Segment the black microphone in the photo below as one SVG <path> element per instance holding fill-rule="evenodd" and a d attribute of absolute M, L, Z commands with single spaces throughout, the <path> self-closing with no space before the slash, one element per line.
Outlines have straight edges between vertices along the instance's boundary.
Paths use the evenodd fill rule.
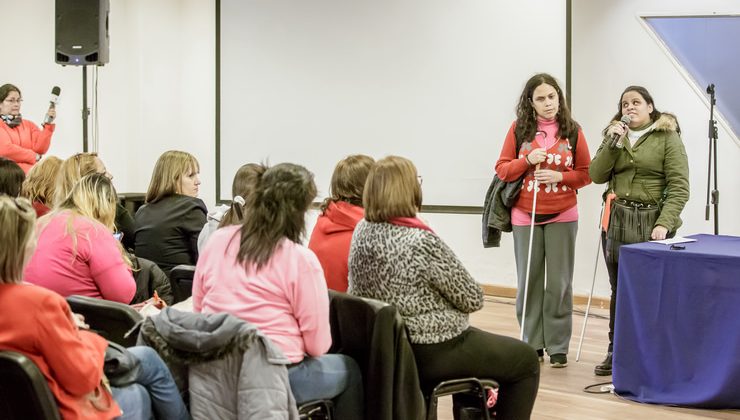
<path fill-rule="evenodd" d="M 616 147 L 617 148 L 622 148 L 623 146 L 621 142 L 620 141 L 621 136 L 615 133 L 612 136 L 610 143 L 610 147 L 612 148 Z M 626 126 L 628 126 L 631 121 L 631 117 L 630 116 L 625 114 L 621 117 L 620 122 Z"/>
<path fill-rule="evenodd" d="M 50 110 L 55 109 L 56 104 L 58 103 L 60 91 L 61 90 L 57 85 L 52 88 L 49 109 Z M 55 119 L 51 117 L 47 114 L 44 119 L 44 124 L 50 124 Z"/>

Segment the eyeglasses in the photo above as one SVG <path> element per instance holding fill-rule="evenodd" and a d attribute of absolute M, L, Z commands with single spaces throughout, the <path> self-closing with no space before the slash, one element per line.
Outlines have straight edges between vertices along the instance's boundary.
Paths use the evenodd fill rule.
<path fill-rule="evenodd" d="M 7 98 L 3 101 L 12 104 L 19 104 L 23 102 L 23 99 L 19 98 L 15 99 L 11 99 Z"/>

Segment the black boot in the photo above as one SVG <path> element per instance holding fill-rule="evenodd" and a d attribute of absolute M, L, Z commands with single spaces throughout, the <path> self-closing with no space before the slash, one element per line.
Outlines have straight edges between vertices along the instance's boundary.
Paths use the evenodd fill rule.
<path fill-rule="evenodd" d="M 612 351 L 609 351 L 606 356 L 606 357 L 602 363 L 596 366 L 595 365 L 594 374 L 598 376 L 608 376 L 612 374 L 612 358 L 613 354 Z"/>

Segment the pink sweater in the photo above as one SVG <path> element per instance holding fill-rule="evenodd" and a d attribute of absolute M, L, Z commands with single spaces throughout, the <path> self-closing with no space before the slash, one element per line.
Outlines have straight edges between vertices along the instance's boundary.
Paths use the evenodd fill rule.
<path fill-rule="evenodd" d="M 73 216 L 68 210 L 53 215 L 40 233 L 36 249 L 25 270 L 24 280 L 54 291 L 65 297 L 72 295 L 79 295 L 115 301 L 128 304 L 134 296 L 136 289 L 135 281 L 129 268 L 124 261 L 118 244 L 110 231 L 99 222 L 80 216 Z M 69 233 L 68 224 L 70 220 L 73 234 Z M 46 222 L 42 219 L 40 226 Z"/>
<path fill-rule="evenodd" d="M 318 356 L 327 352 L 331 344 L 328 292 L 321 265 L 313 252 L 305 247 L 285 239 L 280 242 L 268 263 L 258 271 L 245 269 L 236 259 L 239 247 L 239 226 L 229 226 L 217 230 L 210 238 L 197 263 L 192 290 L 194 312 L 213 313 L 226 312 L 254 324 L 278 346 L 292 363 L 300 362 L 305 355 Z"/>

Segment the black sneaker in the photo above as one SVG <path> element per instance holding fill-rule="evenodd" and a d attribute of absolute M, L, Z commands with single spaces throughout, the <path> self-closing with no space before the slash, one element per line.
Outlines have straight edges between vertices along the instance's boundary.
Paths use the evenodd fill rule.
<path fill-rule="evenodd" d="M 607 353 L 606 357 L 602 363 L 594 367 L 594 374 L 598 376 L 608 376 L 612 375 L 612 358 L 613 354 L 611 351 Z"/>
<path fill-rule="evenodd" d="M 537 349 L 537 353 L 538 359 L 540 363 L 544 363 L 544 349 Z"/>
<path fill-rule="evenodd" d="M 565 354 L 554 354 L 550 356 L 550 366 L 554 368 L 562 368 L 566 367 L 568 363 L 567 360 L 567 355 Z"/>

